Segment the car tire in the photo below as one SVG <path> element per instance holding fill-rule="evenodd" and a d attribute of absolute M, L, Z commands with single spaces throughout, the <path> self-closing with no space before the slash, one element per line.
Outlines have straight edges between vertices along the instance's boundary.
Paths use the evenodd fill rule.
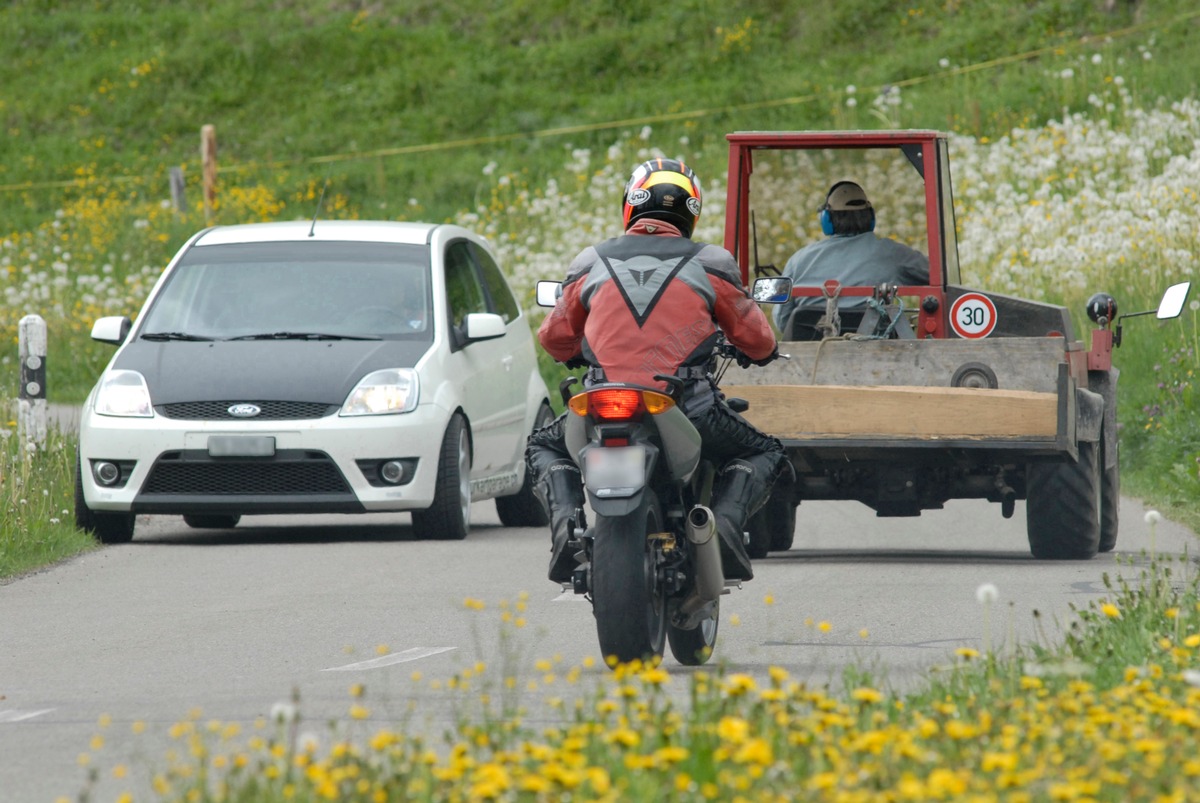
<path fill-rule="evenodd" d="M 434 500 L 428 509 L 412 511 L 412 520 L 417 539 L 455 540 L 465 539 L 469 531 L 471 498 L 470 481 L 471 452 L 469 435 L 464 418 L 456 413 L 451 418 L 444 435 L 440 452 Z"/>
<path fill-rule="evenodd" d="M 502 524 L 507 527 L 546 527 L 549 523 L 549 516 L 544 506 L 534 493 L 535 479 L 532 471 L 527 469 L 522 486 L 516 494 L 496 498 L 495 502 L 498 515 Z M 534 432 L 554 422 L 554 414 L 548 404 L 543 403 L 540 407 L 533 426 Z"/>
<path fill-rule="evenodd" d="M 81 457 L 77 456 L 75 471 L 74 506 L 75 523 L 78 528 L 92 535 L 103 544 L 127 543 L 132 540 L 136 521 L 135 513 L 107 512 L 94 511 L 87 507 L 83 492 Z"/>
<path fill-rule="evenodd" d="M 1100 488 L 1099 443 L 1079 442 L 1077 462 L 1031 463 L 1027 470 L 1027 533 L 1032 555 L 1039 559 L 1090 559 L 1098 553 L 1100 538 Z"/>
<path fill-rule="evenodd" d="M 241 515 L 221 515 L 184 515 L 183 519 L 186 525 L 192 528 L 203 529 L 230 529 L 236 526 L 240 520 Z"/>

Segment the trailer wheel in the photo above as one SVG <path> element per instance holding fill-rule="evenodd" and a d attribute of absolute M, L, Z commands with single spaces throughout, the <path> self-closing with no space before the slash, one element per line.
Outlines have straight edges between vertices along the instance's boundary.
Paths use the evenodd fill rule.
<path fill-rule="evenodd" d="M 1098 443 L 1079 442 L 1077 462 L 1045 463 L 1030 463 L 1027 468 L 1027 533 L 1032 555 L 1039 559 L 1088 559 L 1094 557 L 1099 549 L 1101 490 Z"/>
<path fill-rule="evenodd" d="M 1114 549 L 1117 541 L 1118 531 L 1120 484 L 1119 445 L 1113 440 L 1114 462 L 1111 467 L 1106 467 L 1107 451 L 1104 447 L 1102 436 L 1099 467 L 1101 472 L 1100 505 L 1100 534 L 1098 548 L 1099 552 L 1108 552 Z"/>
<path fill-rule="evenodd" d="M 747 529 L 749 533 L 748 556 L 753 559 L 766 558 L 769 551 L 785 551 L 791 549 L 794 538 L 796 518 L 796 507 L 790 497 L 790 488 L 786 494 L 772 493 L 760 509 L 747 521 Z"/>

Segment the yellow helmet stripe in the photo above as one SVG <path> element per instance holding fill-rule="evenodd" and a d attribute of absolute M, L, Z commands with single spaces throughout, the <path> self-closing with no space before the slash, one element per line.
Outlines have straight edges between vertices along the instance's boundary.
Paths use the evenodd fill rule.
<path fill-rule="evenodd" d="M 667 183 L 677 185 L 687 189 L 692 198 L 697 196 L 693 182 L 688 178 L 680 173 L 672 171 L 655 171 L 649 175 L 645 181 L 641 183 L 640 187 L 649 188 L 661 183 Z"/>

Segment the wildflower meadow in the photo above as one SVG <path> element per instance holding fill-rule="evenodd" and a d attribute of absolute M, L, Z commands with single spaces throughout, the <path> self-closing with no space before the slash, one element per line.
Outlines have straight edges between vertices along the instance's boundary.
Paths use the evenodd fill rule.
<path fill-rule="evenodd" d="M 464 601 L 496 641 L 491 656 L 449 678 L 410 677 L 413 684 L 435 684 L 461 701 L 458 721 L 440 735 L 377 722 L 371 711 L 383 702 L 361 684 L 348 687 L 345 717 L 310 726 L 301 700 L 288 700 L 250 728 L 192 712 L 169 728 L 165 754 L 139 757 L 150 787 L 117 799 L 235 803 L 290 801 L 812 800 L 827 801 L 1184 801 L 1200 799 L 1200 589 L 1191 560 L 1171 562 L 1150 554 L 1134 581 L 1113 581 L 1104 598 L 1080 608 L 1064 642 L 964 650 L 921 691 L 899 695 L 864 673 L 848 676 L 845 689 L 814 688 L 774 668 L 763 679 L 723 666 L 677 673 L 662 666 L 623 665 L 606 674 L 546 661 L 515 668 L 522 638 L 521 602 Z M 1093 291 L 1111 292 L 1124 313 L 1152 309 L 1166 285 L 1196 278 L 1200 172 L 1200 101 L 1139 99 L 1100 51 L 1047 71 L 1046 86 L 1061 86 L 1092 70 L 1086 104 L 1055 118 L 992 137 L 955 133 L 951 145 L 962 281 L 973 287 L 1065 304 L 1076 316 L 1077 336 L 1087 337 L 1082 304 Z M 14 397 L 17 321 L 33 311 L 47 319 L 52 339 L 47 373 L 51 400 L 78 404 L 112 351 L 87 339 L 92 320 L 103 315 L 134 315 L 173 252 L 206 222 L 204 215 L 84 173 L 73 196 L 50 221 L 0 238 L 0 335 L 9 346 L 0 355 L 0 396 Z M 538 279 L 558 277 L 580 246 L 618 234 L 618 200 L 630 166 L 652 155 L 681 156 L 700 166 L 706 201 L 696 239 L 722 242 L 724 153 L 695 151 L 687 137 L 664 141 L 651 125 L 618 134 L 607 150 L 568 149 L 557 177 L 535 185 L 518 165 L 488 162 L 479 178 L 488 191 L 454 219 L 489 236 L 535 324 L 532 288 Z M 1194 526 L 1200 503 L 1200 444 L 1195 390 L 1199 303 L 1193 301 L 1179 321 L 1131 320 L 1115 362 L 1122 369 L 1121 435 L 1127 490 L 1162 502 Z M 0 571 L 9 577 L 91 547 L 71 521 L 74 447 L 69 434 L 54 432 L 43 450 L 27 449 L 8 416 L 0 420 Z M 310 217 L 319 201 L 329 217 L 369 216 L 337 191 L 323 198 L 318 181 L 297 189 L 281 174 L 224 181 L 214 220 L 224 222 Z M 828 184 L 817 161 L 804 188 L 780 188 L 762 229 L 780 243 L 816 237 L 815 209 Z M 80 761 L 85 778 L 77 800 L 90 802 L 101 778 L 119 785 L 136 774 L 128 756 L 111 754 L 113 723 L 102 718 Z M 873 97 L 851 86 L 841 93 L 838 118 L 905 125 L 909 111 L 904 89 L 892 85 Z M 535 718 L 505 695 L 523 672 L 556 678 Z M 880 219 L 880 233 L 911 240 L 915 225 L 899 198 Z M 731 48 L 754 32 L 748 24 L 730 29 Z M 422 200 L 412 197 L 405 215 L 422 217 Z M 996 594 L 985 586 L 978 598 L 986 606 Z M 132 737 L 154 729 L 139 721 Z"/>

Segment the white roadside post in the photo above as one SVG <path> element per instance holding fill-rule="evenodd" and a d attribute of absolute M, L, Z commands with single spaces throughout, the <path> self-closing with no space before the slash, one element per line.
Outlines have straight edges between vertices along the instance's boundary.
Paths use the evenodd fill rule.
<path fill-rule="evenodd" d="M 18 404 L 18 438 L 26 450 L 44 447 L 47 433 L 46 369 L 47 329 L 44 319 L 35 313 L 23 317 L 19 323 L 20 386 Z"/>

